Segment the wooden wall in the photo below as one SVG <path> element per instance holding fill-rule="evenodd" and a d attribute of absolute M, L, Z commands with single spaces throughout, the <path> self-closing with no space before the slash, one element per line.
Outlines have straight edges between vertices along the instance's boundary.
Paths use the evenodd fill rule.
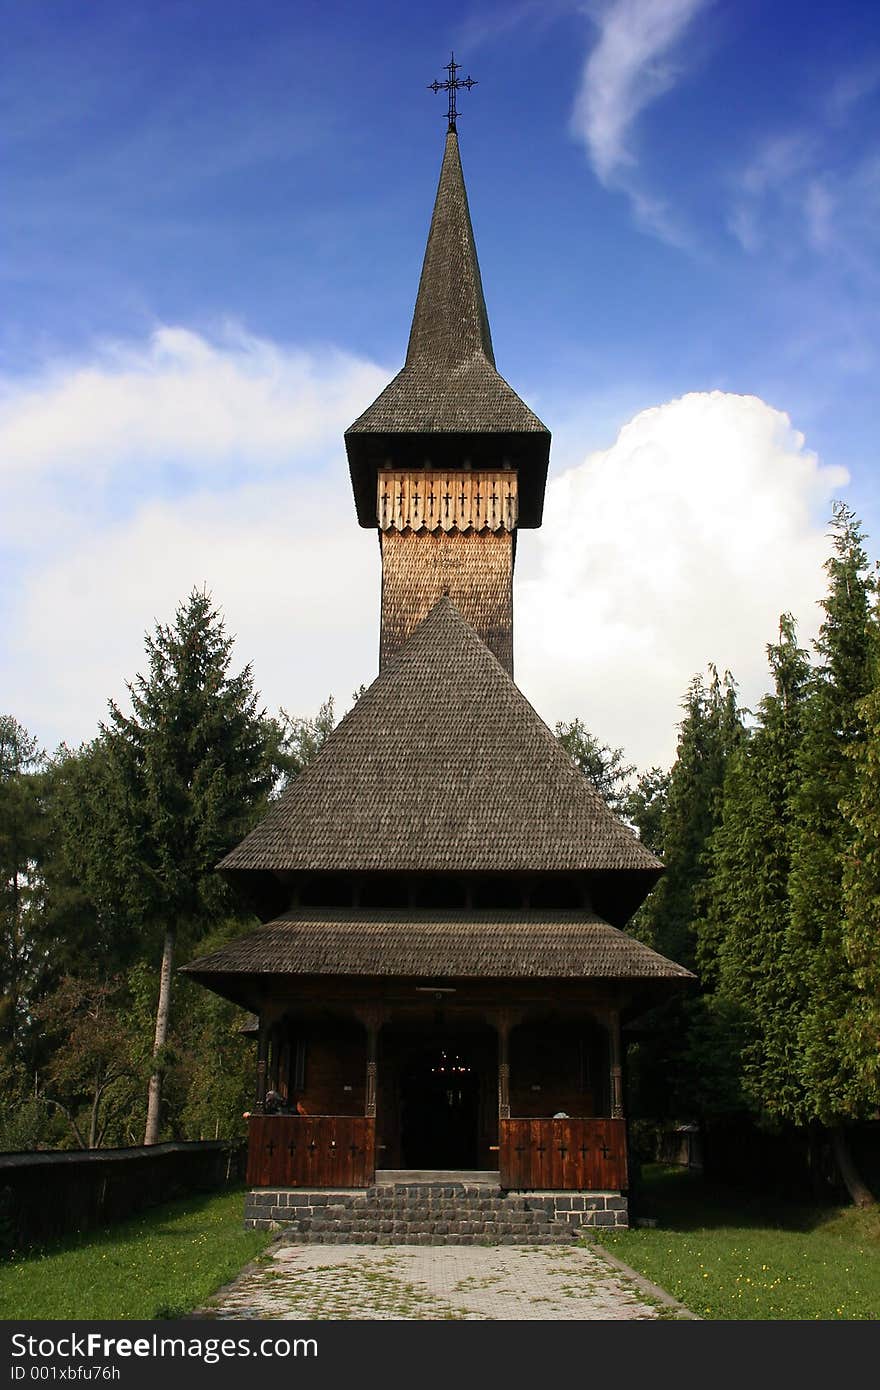
<path fill-rule="evenodd" d="M 307 1115 L 363 1116 L 365 1108 L 366 1064 L 366 1039 L 364 1027 L 356 1021 L 337 1020 L 324 1022 L 309 1021 L 300 1025 L 293 1021 L 276 1025 L 278 1065 L 275 1064 L 276 1048 L 271 1049 L 267 1089 L 277 1089 L 292 1108 L 298 1101 Z M 296 1049 L 304 1046 L 304 1087 L 298 1089 L 295 1084 Z"/>
<path fill-rule="evenodd" d="M 536 1190 L 625 1191 L 628 1186 L 625 1120 L 601 1118 L 537 1119 L 515 1118 L 500 1121 L 500 1183 L 504 1189 Z"/>
<path fill-rule="evenodd" d="M 601 1029 L 588 1023 L 574 1026 L 550 1022 L 525 1023 L 512 1031 L 510 1039 L 510 1106 L 512 1116 L 551 1116 L 560 1111 L 572 1116 L 608 1115 L 608 1051 L 606 1034 Z"/>
<path fill-rule="evenodd" d="M 380 639 L 380 667 L 393 655 L 444 594 L 448 596 L 511 675 L 513 671 L 513 617 L 512 584 L 514 551 L 511 531 L 419 532 L 389 530 L 381 533 L 382 561 L 382 595 Z"/>

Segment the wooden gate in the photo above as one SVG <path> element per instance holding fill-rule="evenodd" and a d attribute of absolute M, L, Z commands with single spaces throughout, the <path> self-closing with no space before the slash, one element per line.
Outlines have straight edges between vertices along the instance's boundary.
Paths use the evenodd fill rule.
<path fill-rule="evenodd" d="M 544 1118 L 513 1118 L 500 1121 L 499 1154 L 501 1187 L 505 1189 L 603 1191 L 624 1191 L 627 1187 L 626 1123 L 623 1119 L 571 1117 L 562 1119 Z"/>
<path fill-rule="evenodd" d="M 361 1116 L 313 1116 L 253 1115 L 249 1118 L 247 1180 L 249 1187 L 354 1188 L 368 1187 L 373 1181 L 375 1174 L 375 1119 Z"/>

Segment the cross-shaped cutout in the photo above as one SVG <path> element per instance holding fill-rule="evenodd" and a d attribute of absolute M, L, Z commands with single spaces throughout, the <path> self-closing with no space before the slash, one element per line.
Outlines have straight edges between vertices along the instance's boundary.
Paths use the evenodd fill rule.
<path fill-rule="evenodd" d="M 267 1151 L 271 1157 L 274 1153 L 276 1146 L 274 1139 L 270 1139 L 266 1146 Z"/>
<path fill-rule="evenodd" d="M 599 1147 L 603 1158 L 607 1159 L 610 1151 L 606 1143 L 603 1139 Z"/>
<path fill-rule="evenodd" d="M 349 1154 L 353 1157 L 360 1151 L 357 1145 L 353 1141 L 349 1148 Z"/>
<path fill-rule="evenodd" d="M 565 1144 L 560 1144 L 558 1147 L 558 1151 L 563 1158 L 564 1159 L 568 1149 Z"/>
<path fill-rule="evenodd" d="M 287 1148 L 289 1156 L 293 1157 L 297 1147 L 295 1141 L 291 1140 L 288 1144 Z"/>
<path fill-rule="evenodd" d="M 310 1152 L 314 1152 L 318 1147 L 316 1141 L 313 1140 L 309 1142 L 308 1148 Z"/>

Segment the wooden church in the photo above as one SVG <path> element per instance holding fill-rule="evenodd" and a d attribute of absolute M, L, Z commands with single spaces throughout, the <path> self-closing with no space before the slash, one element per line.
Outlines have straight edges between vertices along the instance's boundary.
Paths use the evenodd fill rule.
<path fill-rule="evenodd" d="M 513 681 L 513 577 L 518 530 L 540 527 L 551 435 L 496 369 L 453 117 L 448 134 L 404 367 L 345 435 L 358 522 L 379 532 L 382 571 L 379 675 L 264 819 L 218 866 L 265 924 L 185 968 L 192 977 L 258 1016 L 257 1096 L 249 1122 L 248 1219 L 266 1215 L 261 1193 L 279 1220 L 298 1190 L 347 1192 L 386 1181 L 468 1174 L 504 1192 L 603 1194 L 625 1223 L 628 1171 L 621 1026 L 690 979 L 689 973 L 626 934 L 623 928 L 663 871 L 660 863 L 610 810 Z M 604 1206 L 599 1198 L 579 1204 L 588 1214 Z"/>

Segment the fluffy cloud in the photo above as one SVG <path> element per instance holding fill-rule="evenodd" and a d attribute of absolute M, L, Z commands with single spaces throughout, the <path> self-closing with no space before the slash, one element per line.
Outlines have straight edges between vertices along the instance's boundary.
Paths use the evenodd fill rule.
<path fill-rule="evenodd" d="M 796 614 L 804 641 L 816 631 L 828 544 L 824 532 L 830 499 L 846 481 L 844 470 L 822 466 L 786 415 L 756 398 L 715 392 L 692 394 L 639 414 L 621 430 L 614 444 L 549 483 L 543 531 L 521 537 L 517 643 L 517 681 L 548 720 L 581 716 L 601 739 L 622 745 L 640 766 L 672 760 L 679 701 L 691 676 L 711 661 L 734 674 L 747 701 L 755 701 L 766 686 L 765 644 L 775 638 L 780 611 Z"/>
<path fill-rule="evenodd" d="M 380 564 L 374 535 L 356 526 L 341 433 L 385 382 L 388 373 L 340 354 L 317 357 L 233 335 L 214 342 L 181 330 L 162 330 L 147 346 L 110 348 L 87 365 L 60 365 L 35 380 L 7 384 L 0 419 L 5 495 L 16 503 L 7 516 L 2 672 L 5 705 L 47 744 L 92 736 L 109 697 L 124 698 L 124 682 L 143 666 L 143 634 L 158 620 L 167 622 L 193 585 L 210 588 L 237 639 L 237 662 L 251 661 L 266 704 L 308 714 L 332 690 L 343 704 L 356 687 L 376 674 Z M 641 765 L 671 758 L 679 699 L 692 673 L 711 660 L 734 671 L 750 699 L 764 686 L 763 644 L 773 637 L 779 611 L 791 608 L 812 632 L 823 584 L 823 520 L 842 473 L 820 466 L 786 416 L 755 398 L 696 394 L 642 413 L 622 429 L 614 446 L 550 482 L 543 530 L 520 537 L 517 609 L 517 680 L 547 720 L 581 715 L 602 739 L 623 744 Z"/>
<path fill-rule="evenodd" d="M 5 704 L 49 745 L 90 737 L 109 697 L 124 698 L 124 681 L 143 666 L 143 633 L 158 620 L 167 621 L 193 585 L 209 587 L 239 637 L 238 660 L 251 660 L 267 701 L 308 713 L 333 689 L 344 699 L 375 668 L 378 579 L 374 539 L 355 525 L 341 433 L 385 384 L 389 372 L 341 354 L 294 351 L 228 329 L 214 342 L 186 329 L 161 327 L 146 344 L 106 345 L 89 363 L 55 363 L 35 379 L 6 382 L 0 398 L 0 470 L 5 504 L 0 522 L 5 557 L 0 576 L 0 602 L 6 614 L 2 677 Z"/>

